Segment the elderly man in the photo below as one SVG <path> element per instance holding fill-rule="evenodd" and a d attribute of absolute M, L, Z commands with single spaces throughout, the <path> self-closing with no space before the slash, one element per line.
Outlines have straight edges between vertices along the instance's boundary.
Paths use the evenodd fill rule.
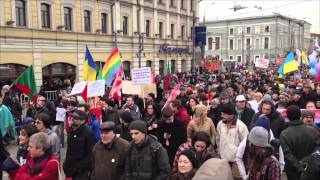
<path fill-rule="evenodd" d="M 116 128 L 116 124 L 112 121 L 108 121 L 101 124 L 100 128 L 101 136 L 101 140 L 93 147 L 92 162 L 93 167 L 92 169 L 91 180 L 115 180 L 122 179 L 124 174 L 125 166 L 125 159 L 127 154 L 128 148 L 128 142 L 125 140 L 116 136 L 115 132 Z"/>

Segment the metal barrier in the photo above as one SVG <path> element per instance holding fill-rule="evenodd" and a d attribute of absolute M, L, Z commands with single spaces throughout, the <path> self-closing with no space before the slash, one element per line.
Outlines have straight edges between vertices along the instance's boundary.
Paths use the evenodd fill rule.
<path fill-rule="evenodd" d="M 54 101 L 58 99 L 57 91 L 44 91 L 45 95 L 47 100 L 52 101 Z M 27 95 L 23 94 L 21 94 L 20 97 L 20 101 L 22 106 L 25 105 L 27 105 L 29 101 L 29 97 Z"/>

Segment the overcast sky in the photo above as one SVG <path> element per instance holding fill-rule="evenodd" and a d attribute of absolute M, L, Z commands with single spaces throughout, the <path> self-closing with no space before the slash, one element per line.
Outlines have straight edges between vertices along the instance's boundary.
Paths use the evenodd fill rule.
<path fill-rule="evenodd" d="M 230 19 L 242 17 L 258 16 L 265 15 L 270 15 L 275 12 L 294 18 L 302 20 L 303 19 L 307 21 L 312 24 L 311 32 L 320 34 L 320 0 L 201 0 L 199 7 L 200 9 L 199 14 L 200 18 L 200 22 L 202 22 L 204 14 L 206 20 L 213 20 Z M 234 4 L 243 6 L 248 8 L 234 12 L 232 8 Z M 262 11 L 254 7 L 254 6 L 261 7 Z"/>

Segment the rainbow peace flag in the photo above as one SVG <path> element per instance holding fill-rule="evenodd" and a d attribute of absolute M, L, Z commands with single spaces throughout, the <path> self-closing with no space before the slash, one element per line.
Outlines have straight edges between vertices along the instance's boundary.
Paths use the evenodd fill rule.
<path fill-rule="evenodd" d="M 84 81 L 95 81 L 96 79 L 97 74 L 96 70 L 96 66 L 94 62 L 93 58 L 88 48 L 89 47 L 86 47 L 86 51 L 84 64 L 83 71 L 83 77 Z"/>
<path fill-rule="evenodd" d="M 102 71 L 102 76 L 106 81 L 106 85 L 111 86 L 112 81 L 114 80 L 116 75 L 120 69 L 120 65 L 122 64 L 121 59 L 120 53 L 118 48 L 115 48 L 111 54 L 109 56 L 106 61 Z"/>
<path fill-rule="evenodd" d="M 287 56 L 282 65 L 279 67 L 278 72 L 279 74 L 284 75 L 291 72 L 298 70 L 297 62 L 295 60 L 293 51 L 291 51 Z"/>

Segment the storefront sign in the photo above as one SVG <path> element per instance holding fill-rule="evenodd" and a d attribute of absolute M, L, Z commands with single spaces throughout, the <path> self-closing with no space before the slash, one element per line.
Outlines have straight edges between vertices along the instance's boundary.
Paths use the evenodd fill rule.
<path fill-rule="evenodd" d="M 163 44 L 165 45 L 160 45 L 159 52 L 162 53 L 178 53 L 183 54 L 181 53 L 186 53 L 190 54 L 192 50 L 191 48 L 183 48 L 169 47 L 170 46 Z"/>

